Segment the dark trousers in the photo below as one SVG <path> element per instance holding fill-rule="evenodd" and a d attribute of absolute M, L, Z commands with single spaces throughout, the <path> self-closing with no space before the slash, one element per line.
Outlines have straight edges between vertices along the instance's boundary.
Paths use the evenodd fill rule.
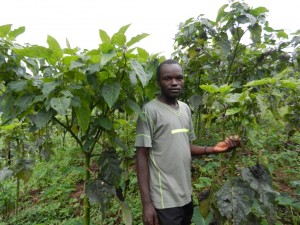
<path fill-rule="evenodd" d="M 191 223 L 192 218 L 193 214 L 193 202 L 190 202 L 190 203 L 186 205 L 181 207 L 177 207 L 164 209 L 156 209 L 157 214 L 159 222 L 159 225 L 190 225 Z"/>

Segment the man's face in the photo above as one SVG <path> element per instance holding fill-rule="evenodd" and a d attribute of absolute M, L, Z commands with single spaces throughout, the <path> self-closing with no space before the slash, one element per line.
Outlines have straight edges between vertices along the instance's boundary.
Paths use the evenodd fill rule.
<path fill-rule="evenodd" d="M 160 85 L 161 93 L 162 95 L 167 98 L 177 98 L 180 94 L 184 85 L 183 74 L 183 72 L 181 66 L 177 64 L 164 64 L 161 69 L 160 76 L 158 83 L 159 87 Z"/>

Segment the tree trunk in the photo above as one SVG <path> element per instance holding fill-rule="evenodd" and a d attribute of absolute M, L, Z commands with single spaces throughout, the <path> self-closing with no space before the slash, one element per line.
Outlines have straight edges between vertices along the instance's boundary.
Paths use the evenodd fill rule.
<path fill-rule="evenodd" d="M 90 225 L 90 203 L 88 198 L 86 194 L 85 193 L 84 200 L 84 225 Z M 85 184 L 84 191 L 86 191 L 87 185 L 90 179 L 90 174 L 89 170 L 90 162 L 91 157 L 90 154 L 85 154 L 85 165 L 84 163 L 85 169 Z"/>

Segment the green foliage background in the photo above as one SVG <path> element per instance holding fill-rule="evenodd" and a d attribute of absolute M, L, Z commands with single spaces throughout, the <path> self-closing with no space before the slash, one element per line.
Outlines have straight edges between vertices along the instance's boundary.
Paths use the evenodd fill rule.
<path fill-rule="evenodd" d="M 47 37 L 47 47 L 28 44 L 24 46 L 17 43 L 16 38 L 25 31 L 25 27 L 13 29 L 12 25 L 1 25 L 0 30 L 0 109 L 1 113 L 0 204 L 1 224 L 141 224 L 141 206 L 135 173 L 134 135 L 136 118 L 141 112 L 140 107 L 149 100 L 155 97 L 158 91 L 154 75 L 157 65 L 166 58 L 159 55 L 150 55 L 146 50 L 135 46 L 139 41 L 148 36 L 144 32 L 128 40 L 126 32 L 130 26 L 126 24 L 110 37 L 104 30 L 99 30 L 100 43 L 98 49 L 82 50 L 69 44 L 64 48 L 51 36 Z M 284 30 L 271 28 L 265 18 L 268 11 L 265 7 L 252 8 L 244 2 L 234 1 L 221 7 L 215 21 L 200 16 L 181 23 L 175 41 L 173 57 L 181 63 L 185 72 L 185 88 L 182 99 L 191 105 L 199 145 L 212 145 L 228 135 L 237 134 L 242 137 L 242 147 L 227 154 L 202 157 L 193 161 L 193 181 L 195 209 L 193 224 L 209 224 L 216 220 L 221 224 L 297 224 L 299 220 L 300 161 L 299 156 L 300 134 L 299 105 L 300 88 L 299 71 L 299 31 L 288 35 Z M 200 197 L 204 191 L 208 193 L 205 198 Z"/>

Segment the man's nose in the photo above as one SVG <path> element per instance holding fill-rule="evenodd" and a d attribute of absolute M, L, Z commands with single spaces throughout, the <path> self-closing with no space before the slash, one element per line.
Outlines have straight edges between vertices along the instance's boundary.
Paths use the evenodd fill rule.
<path fill-rule="evenodd" d="M 172 79 L 171 81 L 171 85 L 178 85 L 178 83 L 177 79 Z"/>

